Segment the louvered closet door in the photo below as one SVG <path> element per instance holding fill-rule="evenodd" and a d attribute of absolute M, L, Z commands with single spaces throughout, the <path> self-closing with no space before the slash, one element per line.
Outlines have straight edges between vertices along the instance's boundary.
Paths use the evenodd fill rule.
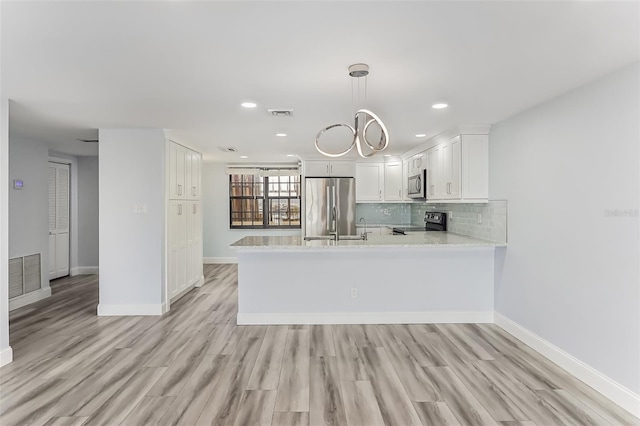
<path fill-rule="evenodd" d="M 49 279 L 55 279 L 69 274 L 69 215 L 70 205 L 69 201 L 70 173 L 69 164 L 50 163 L 49 164 Z"/>

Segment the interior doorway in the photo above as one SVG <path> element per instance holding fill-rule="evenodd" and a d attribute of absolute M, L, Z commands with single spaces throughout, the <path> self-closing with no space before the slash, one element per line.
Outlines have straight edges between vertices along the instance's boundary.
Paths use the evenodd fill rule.
<path fill-rule="evenodd" d="M 70 165 L 54 162 L 49 162 L 48 187 L 49 247 L 49 280 L 51 280 L 69 275 L 69 261 L 70 245 L 69 232 L 70 200 Z"/>

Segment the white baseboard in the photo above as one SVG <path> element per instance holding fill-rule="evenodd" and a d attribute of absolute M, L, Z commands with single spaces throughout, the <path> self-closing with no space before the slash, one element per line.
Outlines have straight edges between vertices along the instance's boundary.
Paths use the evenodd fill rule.
<path fill-rule="evenodd" d="M 206 264 L 234 264 L 238 263 L 238 261 L 237 257 L 204 257 L 203 259 L 203 263 Z"/>
<path fill-rule="evenodd" d="M 493 323 L 493 311 L 452 312 L 446 311 L 444 312 L 367 312 L 357 313 L 353 312 L 327 313 L 237 313 L 237 325 L 280 325 L 303 324 L 414 324 L 437 323 Z"/>
<path fill-rule="evenodd" d="M 112 305 L 98 304 L 97 311 L 97 316 L 159 316 L 167 311 L 166 304 L 156 304 L 134 305 Z"/>
<path fill-rule="evenodd" d="M 28 293 L 24 295 L 18 296 L 9 300 L 9 311 L 11 311 L 28 305 L 39 301 L 51 296 L 51 288 L 47 286 L 47 287 Z"/>
<path fill-rule="evenodd" d="M 13 355 L 11 346 L 8 347 L 1 350 L 0 351 L 0 367 L 1 367 L 12 362 L 13 358 Z"/>
<path fill-rule="evenodd" d="M 636 394 L 624 386 L 611 379 L 602 373 L 576 358 L 500 313 L 494 312 L 495 324 L 500 327 L 532 348 L 599 392 L 609 399 L 635 416 L 640 418 L 640 395 Z"/>
<path fill-rule="evenodd" d="M 88 275 L 99 274 L 99 267 L 97 266 L 86 266 L 82 267 L 74 267 L 70 269 L 70 274 L 71 276 L 82 275 Z"/>

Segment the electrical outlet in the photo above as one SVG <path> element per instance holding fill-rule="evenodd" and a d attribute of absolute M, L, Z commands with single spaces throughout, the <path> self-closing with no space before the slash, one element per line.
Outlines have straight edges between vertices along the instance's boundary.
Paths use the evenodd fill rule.
<path fill-rule="evenodd" d="M 483 214 L 479 213 L 477 215 L 478 224 L 482 224 L 482 215 Z"/>
<path fill-rule="evenodd" d="M 358 298 L 358 289 L 356 288 L 351 288 L 351 298 L 354 299 Z"/>

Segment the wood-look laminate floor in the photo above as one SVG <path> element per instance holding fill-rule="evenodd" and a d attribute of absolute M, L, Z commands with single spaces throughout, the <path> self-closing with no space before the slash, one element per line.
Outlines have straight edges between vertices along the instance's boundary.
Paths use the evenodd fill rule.
<path fill-rule="evenodd" d="M 97 276 L 79 276 L 55 281 L 52 298 L 10 313 L 10 335 L 15 361 L 0 369 L 0 424 L 4 426 L 29 424 L 50 425 L 351 425 L 601 425 L 640 424 L 637 419 L 494 325 L 474 324 L 432 325 L 249 326 L 237 326 L 237 270 L 235 265 L 206 265 L 206 283 L 174 304 L 170 313 L 162 317 L 97 317 L 98 285 Z"/>

